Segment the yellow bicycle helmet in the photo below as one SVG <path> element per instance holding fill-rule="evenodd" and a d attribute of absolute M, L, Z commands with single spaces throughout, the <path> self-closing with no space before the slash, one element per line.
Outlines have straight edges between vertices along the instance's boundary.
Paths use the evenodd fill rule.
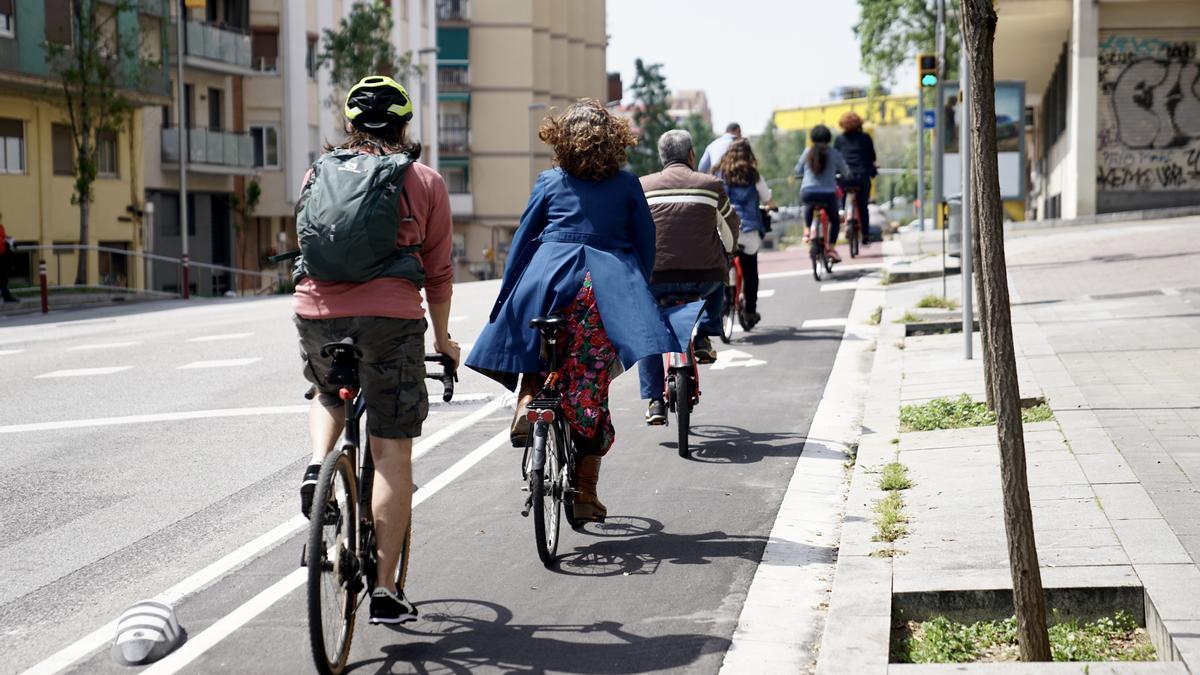
<path fill-rule="evenodd" d="M 404 87 L 390 77 L 377 75 L 371 75 L 363 78 L 349 90 L 344 107 L 345 117 L 356 127 L 367 132 L 378 134 L 392 128 L 397 128 L 411 119 L 413 114 L 412 101 Z"/>

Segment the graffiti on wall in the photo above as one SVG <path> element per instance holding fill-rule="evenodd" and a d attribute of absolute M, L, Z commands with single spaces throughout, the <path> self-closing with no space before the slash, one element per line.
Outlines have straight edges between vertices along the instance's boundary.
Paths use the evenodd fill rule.
<path fill-rule="evenodd" d="M 1113 191 L 1130 190 L 1200 190 L 1200 30 L 1187 38 L 1167 38 L 1134 34 L 1105 34 L 1100 37 L 1098 55 L 1099 77 L 1099 103 L 1097 111 L 1097 189 Z"/>

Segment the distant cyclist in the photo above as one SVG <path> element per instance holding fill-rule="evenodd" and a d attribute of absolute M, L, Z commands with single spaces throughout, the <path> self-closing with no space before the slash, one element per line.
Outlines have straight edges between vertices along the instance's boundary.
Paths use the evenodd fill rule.
<path fill-rule="evenodd" d="M 705 149 L 697 166 L 697 170 L 703 173 L 712 173 L 719 166 L 722 157 L 733 141 L 742 138 L 741 126 L 736 122 L 731 122 L 726 126 L 725 133 L 711 142 Z"/>
<path fill-rule="evenodd" d="M 412 480 L 411 461 L 412 439 L 420 435 L 428 412 L 424 359 L 426 324 L 420 289 L 424 287 L 434 331 L 434 349 L 459 362 L 459 348 L 448 332 L 453 275 L 451 262 L 452 226 L 448 192 L 441 176 L 432 168 L 415 162 L 422 148 L 406 138 L 413 105 L 405 89 L 389 77 L 368 76 L 350 88 L 344 107 L 348 136 L 338 148 L 329 148 L 307 173 L 296 211 L 302 254 L 297 266 L 293 306 L 304 364 L 304 375 L 319 391 L 308 414 L 313 457 L 301 485 L 302 511 L 308 516 L 321 463 L 340 435 L 346 421 L 338 387 L 327 382 L 332 360 L 320 355 L 322 345 L 351 337 L 363 352 L 359 377 L 368 403 L 367 426 L 375 469 L 372 507 L 378 544 L 378 568 L 370 604 L 370 623 L 397 623 L 416 619 L 417 610 L 395 586 L 395 574 L 411 516 Z M 325 222 L 357 219 L 337 209 L 356 209 L 373 196 L 376 188 L 386 191 L 377 198 L 395 201 L 392 207 L 372 210 L 400 214 L 396 219 L 372 220 L 365 226 L 382 241 L 394 238 L 395 248 L 374 262 L 359 249 L 339 258 L 347 250 L 324 247 L 329 242 L 314 242 L 305 235 Z M 388 160 L 386 170 L 399 182 L 373 186 L 366 191 L 346 195 L 338 191 L 362 172 L 384 165 L 355 159 L 335 165 L 330 158 L 350 153 Z"/>
<path fill-rule="evenodd" d="M 712 363 L 717 358 L 710 337 L 720 335 L 728 253 L 733 253 L 741 223 L 726 194 L 721 181 L 710 175 L 692 170 L 696 160 L 690 134 L 683 130 L 669 130 L 658 140 L 658 151 L 664 170 L 640 178 L 657 230 L 657 248 L 650 289 L 656 300 L 670 294 L 697 295 L 706 299 L 704 314 L 694 344 L 694 353 L 699 363 Z M 666 423 L 666 407 L 663 399 L 665 374 L 661 356 L 651 356 L 639 361 L 641 399 L 649 400 L 646 418 L 648 424 L 657 425 Z"/>
<path fill-rule="evenodd" d="M 855 112 L 847 112 L 841 116 L 839 122 L 842 132 L 834 141 L 833 147 L 843 155 L 852 175 L 844 178 L 840 183 L 848 198 L 850 190 L 856 190 L 856 202 L 854 207 L 861 216 L 860 228 L 862 245 L 870 245 L 870 211 L 868 207 L 873 178 L 878 174 L 878 164 L 872 137 L 863 131 L 863 119 Z M 847 209 L 847 218 L 852 217 Z M 843 208 L 847 208 L 843 197 Z"/>
<path fill-rule="evenodd" d="M 741 223 L 738 258 L 743 274 L 746 322 L 751 327 L 761 321 L 761 316 L 757 311 L 757 298 L 759 283 L 757 256 L 766 232 L 766 227 L 760 207 L 772 210 L 776 209 L 771 190 L 758 170 L 757 161 L 748 140 L 740 138 L 733 141 L 722 157 L 716 173 L 723 183 Z"/>
<path fill-rule="evenodd" d="M 824 207 L 829 220 L 829 243 L 828 254 L 836 261 L 841 261 L 834 247 L 839 233 L 837 173 L 847 177 L 852 175 L 841 153 L 829 145 L 832 138 L 830 130 L 823 125 L 817 125 L 810 132 L 811 145 L 802 153 L 795 168 L 796 175 L 801 178 L 801 199 L 805 206 L 804 213 L 807 230 L 805 237 L 806 241 L 816 237 L 819 230 L 813 227 L 813 218 L 816 206 Z"/>

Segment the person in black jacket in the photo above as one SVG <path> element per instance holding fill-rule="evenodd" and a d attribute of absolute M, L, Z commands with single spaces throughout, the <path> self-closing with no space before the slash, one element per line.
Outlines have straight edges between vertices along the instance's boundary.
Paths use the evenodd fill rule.
<path fill-rule="evenodd" d="M 852 177 L 841 181 L 842 188 L 848 193 L 852 189 L 856 189 L 856 208 L 861 218 L 860 228 L 862 245 L 870 245 L 868 202 L 871 190 L 872 179 L 877 175 L 877 160 L 873 142 L 870 136 L 862 130 L 863 120 L 859 115 L 853 112 L 847 112 L 840 118 L 839 123 L 843 133 L 835 139 L 834 146 L 843 156 L 852 173 Z M 847 221 L 855 215 L 847 213 Z M 844 197 L 843 209 L 847 208 Z"/>

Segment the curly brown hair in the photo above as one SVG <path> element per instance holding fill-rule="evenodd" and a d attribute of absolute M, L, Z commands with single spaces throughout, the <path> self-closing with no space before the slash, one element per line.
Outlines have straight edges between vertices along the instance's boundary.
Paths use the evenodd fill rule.
<path fill-rule="evenodd" d="M 613 177 L 626 161 L 626 148 L 636 145 L 636 138 L 626 120 L 615 115 L 596 99 L 584 98 L 572 103 L 562 115 L 549 115 L 541 122 L 538 135 L 540 140 L 553 148 L 555 155 L 555 164 L 571 175 L 585 180 L 600 181 Z"/>
<path fill-rule="evenodd" d="M 748 140 L 744 138 L 738 138 L 731 142 L 721 159 L 717 170 L 721 175 L 725 182 L 731 185 L 746 186 L 752 186 L 757 183 L 759 175 L 757 168 L 757 162 Z"/>
<path fill-rule="evenodd" d="M 863 126 L 863 120 L 856 112 L 850 111 L 843 114 L 839 120 L 839 125 L 844 132 L 853 132 L 860 131 Z"/>

